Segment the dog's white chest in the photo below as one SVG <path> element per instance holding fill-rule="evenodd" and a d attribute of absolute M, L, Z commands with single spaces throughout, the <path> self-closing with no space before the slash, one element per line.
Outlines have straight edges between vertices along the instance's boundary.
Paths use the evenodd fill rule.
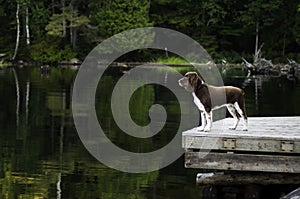
<path fill-rule="evenodd" d="M 199 99 L 193 91 L 192 95 L 193 95 L 194 102 L 200 111 L 205 111 L 205 109 L 203 105 Z"/>

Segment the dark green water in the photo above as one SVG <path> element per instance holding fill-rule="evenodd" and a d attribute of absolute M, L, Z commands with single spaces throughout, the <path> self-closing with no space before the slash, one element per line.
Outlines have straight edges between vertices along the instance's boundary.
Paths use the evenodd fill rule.
<path fill-rule="evenodd" d="M 100 163 L 89 154 L 80 141 L 74 126 L 71 110 L 72 83 L 76 74 L 76 70 L 59 68 L 52 68 L 49 74 L 41 75 L 38 68 L 11 68 L 0 71 L 0 198 L 93 198 L 139 199 L 154 198 L 166 198 L 175 199 L 188 198 L 195 199 L 204 198 L 205 193 L 209 189 L 195 185 L 195 176 L 200 170 L 184 169 L 183 156 L 169 166 L 161 170 L 143 174 L 134 174 L 119 172 Z M 106 81 L 103 90 L 108 92 L 107 95 L 96 95 L 96 107 L 100 124 L 104 126 L 110 139 L 119 146 L 132 151 L 144 152 L 159 148 L 170 141 L 176 131 L 180 117 L 180 110 L 174 96 L 163 87 L 151 85 L 143 87 L 131 103 L 131 111 L 132 117 L 139 125 L 147 125 L 148 121 L 146 107 L 153 103 L 163 104 L 168 112 L 168 119 L 163 132 L 151 139 L 146 139 L 140 142 L 125 135 L 116 126 L 108 109 L 110 105 L 109 98 L 109 92 L 122 74 L 121 68 L 109 69 L 101 81 Z M 300 84 L 280 78 L 273 78 L 261 77 L 245 79 L 243 71 L 228 71 L 223 75 L 225 84 L 243 87 L 246 93 L 246 108 L 249 116 L 271 116 L 300 115 Z M 295 187 L 289 186 L 274 189 L 274 186 L 264 187 L 266 194 L 282 195 L 284 191 L 291 191 Z"/>

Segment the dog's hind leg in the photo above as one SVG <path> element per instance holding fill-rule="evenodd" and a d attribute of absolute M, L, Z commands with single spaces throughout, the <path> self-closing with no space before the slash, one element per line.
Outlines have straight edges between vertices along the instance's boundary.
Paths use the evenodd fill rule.
<path fill-rule="evenodd" d="M 247 131 L 248 129 L 248 125 L 247 116 L 245 112 L 245 108 L 244 101 L 243 99 L 240 103 L 236 102 L 234 103 L 234 107 L 235 107 L 239 114 L 243 119 L 244 122 L 243 127 L 243 131 Z M 241 108 L 242 106 L 242 110 Z"/>
<path fill-rule="evenodd" d="M 238 124 L 240 119 L 238 113 L 238 112 L 234 105 L 230 104 L 228 104 L 227 107 L 227 109 L 231 115 L 232 115 L 234 119 L 234 124 L 228 128 L 231 130 L 235 130 Z"/>

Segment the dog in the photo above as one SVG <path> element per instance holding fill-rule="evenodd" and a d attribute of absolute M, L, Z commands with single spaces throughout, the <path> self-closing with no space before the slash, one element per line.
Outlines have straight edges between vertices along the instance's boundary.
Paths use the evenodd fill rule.
<path fill-rule="evenodd" d="M 218 109 L 218 108 L 226 106 L 229 112 L 234 118 L 234 124 L 228 129 L 234 130 L 237 128 L 240 118 L 244 119 L 243 120 L 243 131 L 248 131 L 248 126 L 247 117 L 245 109 L 244 91 L 239 88 L 231 86 L 227 86 L 217 87 L 206 84 L 200 76 L 195 72 L 187 72 L 184 77 L 178 80 L 179 86 L 183 87 L 186 91 L 191 92 L 195 103 L 201 113 L 201 119 L 202 125 L 196 128 L 199 131 L 203 131 L 207 132 L 211 130 L 212 124 L 212 110 Z M 212 102 L 216 105 L 212 108 Z"/>

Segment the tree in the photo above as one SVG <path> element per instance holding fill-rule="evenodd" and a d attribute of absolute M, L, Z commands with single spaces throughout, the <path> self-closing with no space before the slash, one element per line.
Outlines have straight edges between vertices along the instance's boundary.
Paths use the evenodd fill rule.
<path fill-rule="evenodd" d="M 201 1 L 187 0 L 134 0 L 130 1 L 124 0 L 47 0 L 43 1 L 33 0 L 0 0 L 0 53 L 7 54 L 12 59 L 18 59 L 29 60 L 33 58 L 28 56 L 28 51 L 41 49 L 44 44 L 43 50 L 52 49 L 50 54 L 60 59 L 64 56 L 55 56 L 53 52 L 63 51 L 70 48 L 82 58 L 98 43 L 107 38 L 123 31 L 138 27 L 153 26 L 165 27 L 183 32 L 197 41 L 216 59 L 225 56 L 230 60 L 241 61 L 241 55 L 249 59 L 252 53 L 257 55 L 259 47 L 264 42 L 263 54 L 269 58 L 279 58 L 286 61 L 285 56 L 296 59 L 300 46 L 300 1 L 270 0 L 205 0 Z M 39 52 L 30 52 L 31 55 L 35 55 L 34 60 L 38 59 Z M 52 44 L 51 40 L 58 40 Z"/>
<path fill-rule="evenodd" d="M 266 36 L 265 35 L 264 40 L 268 41 L 270 48 L 271 48 L 275 51 L 276 51 L 273 56 L 280 56 L 285 60 L 286 53 L 289 53 L 289 49 L 295 44 L 295 35 L 293 35 L 293 26 L 294 28 L 296 24 L 297 14 L 297 8 L 298 4 L 296 1 L 292 1 L 288 3 L 281 3 L 280 8 L 276 14 L 274 18 L 275 18 L 275 21 L 270 28 L 266 29 L 266 35 L 274 34 L 273 35 L 272 37 Z"/>
<path fill-rule="evenodd" d="M 265 27 L 270 25 L 274 23 L 276 14 L 280 9 L 281 3 L 283 3 L 279 0 L 267 0 L 269 1 L 261 0 L 254 0 L 256 1 L 251 1 L 247 4 L 245 6 L 245 10 L 241 11 L 241 22 L 243 22 L 246 27 L 250 27 L 250 28 L 254 33 L 255 31 L 255 44 L 254 57 L 258 57 L 259 49 L 259 36 Z M 254 60 L 255 63 L 258 60 Z"/>
<path fill-rule="evenodd" d="M 73 49 L 75 49 L 77 37 L 77 34 L 78 28 L 85 24 L 89 24 L 89 19 L 85 16 L 80 16 L 78 15 L 78 11 L 76 10 L 71 6 L 67 7 L 65 7 L 60 10 L 62 10 L 62 14 L 53 14 L 48 25 L 46 26 L 47 34 L 58 37 L 64 38 L 66 35 L 66 27 L 70 28 L 69 29 L 70 37 L 70 44 L 72 45 Z"/>
<path fill-rule="evenodd" d="M 17 31 L 16 40 L 14 53 L 11 59 L 14 60 L 16 59 L 14 58 L 16 58 L 19 47 L 20 33 L 20 24 L 19 13 L 20 7 L 19 2 L 17 2 L 16 15 L 15 13 L 16 17 Z"/>
<path fill-rule="evenodd" d="M 148 15 L 149 2 L 145 0 L 134 0 L 130 1 L 124 0 L 111 0 L 103 5 L 99 11 L 97 12 L 96 19 L 98 23 L 99 30 L 102 37 L 104 39 L 117 33 L 134 28 L 152 26 L 152 23 L 149 22 Z"/>
<path fill-rule="evenodd" d="M 293 33 L 296 39 L 296 41 L 300 47 L 300 4 L 298 4 L 298 7 L 297 12 L 295 16 L 295 24 L 293 28 Z"/>
<path fill-rule="evenodd" d="M 30 21 L 31 35 L 33 42 L 37 43 L 45 39 L 45 33 L 46 35 L 45 27 L 48 23 L 49 21 L 50 11 L 47 5 L 47 2 L 35 0 L 31 0 L 32 2 L 32 6 L 30 6 L 31 13 L 30 14 Z"/>
<path fill-rule="evenodd" d="M 29 21 L 29 11 L 28 6 L 26 6 L 25 11 L 25 22 L 26 36 L 26 45 L 29 46 L 30 44 L 30 36 Z"/>
<path fill-rule="evenodd" d="M 225 5 L 222 0 L 208 0 L 204 1 L 184 0 L 152 0 L 151 4 L 152 3 L 150 11 L 150 16 L 155 25 L 159 26 L 168 27 L 177 30 L 186 34 L 190 36 L 201 43 L 208 52 L 212 55 L 216 55 L 218 50 L 220 46 L 218 40 L 218 34 L 220 28 L 223 24 L 225 18 L 228 13 L 225 9 Z"/>
<path fill-rule="evenodd" d="M 11 59 L 14 60 L 15 60 L 16 56 L 17 56 L 20 44 L 21 29 L 20 16 L 23 17 L 23 34 L 25 34 L 25 43 L 28 49 L 31 42 L 30 41 L 30 37 L 29 16 L 29 12 L 30 0 L 16 0 L 16 14 L 15 12 L 16 20 L 16 30 L 17 34 L 16 35 L 16 40 L 14 53 Z"/>

